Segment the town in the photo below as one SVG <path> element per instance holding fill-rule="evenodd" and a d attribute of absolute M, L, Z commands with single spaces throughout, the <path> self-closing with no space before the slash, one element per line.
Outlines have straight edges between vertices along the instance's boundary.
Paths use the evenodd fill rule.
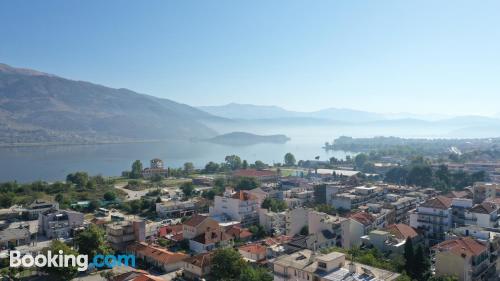
<path fill-rule="evenodd" d="M 431 158 L 417 157 L 404 160 L 361 153 L 341 159 L 297 161 L 292 153 L 286 153 L 282 163 L 271 165 L 258 161 L 250 163 L 236 155 L 225 156 L 225 163 L 208 162 L 203 169 L 196 169 L 192 163 L 185 163 L 182 168 L 170 168 L 160 159 L 153 159 L 146 165 L 137 160 L 119 177 L 90 176 L 84 172 L 69 173 L 65 182 L 20 184 L 12 181 L 0 185 L 2 268 L 0 272 L 8 280 L 102 280 L 315 280 L 321 281 L 354 280 L 461 280 L 499 280 L 500 230 L 499 226 L 500 184 L 496 176 L 500 163 L 488 162 L 455 164 L 450 161 L 438 164 Z M 18 251 L 23 255 L 34 255 L 49 249 L 72 253 L 87 254 L 91 258 L 99 254 L 130 254 L 137 258 L 135 266 L 91 268 L 81 273 L 74 268 L 35 267 L 19 268 L 9 267 L 9 252 Z"/>

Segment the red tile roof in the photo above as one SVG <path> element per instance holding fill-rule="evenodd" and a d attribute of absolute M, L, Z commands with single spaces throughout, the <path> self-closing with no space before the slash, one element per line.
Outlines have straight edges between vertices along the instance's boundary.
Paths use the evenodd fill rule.
<path fill-rule="evenodd" d="M 135 242 L 135 243 L 127 247 L 127 252 L 131 252 L 137 254 L 135 255 L 140 255 L 148 257 L 158 262 L 165 264 L 171 263 L 175 263 L 183 260 L 190 256 L 182 253 L 177 253 L 171 252 L 165 249 L 149 245 L 143 242 L 139 243 L 140 242 Z"/>
<path fill-rule="evenodd" d="M 238 199 L 242 201 L 255 200 L 258 198 L 254 195 L 244 191 L 239 191 L 232 195 L 233 200 L 234 199 Z"/>
<path fill-rule="evenodd" d="M 252 234 L 247 228 L 242 228 L 241 226 L 235 225 L 230 227 L 226 230 L 226 234 L 236 238 L 244 239 L 249 238 L 253 235 Z"/>
<path fill-rule="evenodd" d="M 355 220 L 364 225 L 367 226 L 371 225 L 375 220 L 375 217 L 374 217 L 370 214 L 366 212 L 357 212 L 355 213 L 350 215 L 350 218 Z"/>
<path fill-rule="evenodd" d="M 129 272 L 125 273 L 115 276 L 110 279 L 113 281 L 164 281 L 164 279 L 160 277 L 150 275 L 150 274 L 141 270 L 136 270 Z"/>
<path fill-rule="evenodd" d="M 419 206 L 430 208 L 439 209 L 447 209 L 451 207 L 452 202 L 452 198 L 450 198 L 442 196 L 438 196 L 434 198 L 428 200 Z"/>
<path fill-rule="evenodd" d="M 185 260 L 186 263 L 191 264 L 197 267 L 202 268 L 212 265 L 211 264 L 213 256 L 213 252 L 207 252 L 209 253 L 204 253 L 194 256 L 191 257 Z"/>
<path fill-rule="evenodd" d="M 387 231 L 396 236 L 396 238 L 406 240 L 408 237 L 413 238 L 419 235 L 418 234 L 411 226 L 404 224 L 392 224 L 387 227 Z"/>
<path fill-rule="evenodd" d="M 483 203 L 475 205 L 474 207 L 470 209 L 471 212 L 476 213 L 486 214 L 490 214 L 498 209 L 497 205 L 491 202 L 483 202 Z"/>
<path fill-rule="evenodd" d="M 259 244 L 248 244 L 250 245 L 245 245 L 238 248 L 241 251 L 247 252 L 253 254 L 257 254 L 262 255 L 266 254 L 266 247 Z"/>
<path fill-rule="evenodd" d="M 200 224 L 206 219 L 209 217 L 201 215 L 198 214 L 194 214 L 189 220 L 184 222 L 184 225 L 189 225 L 187 226 L 195 227 Z"/>
<path fill-rule="evenodd" d="M 234 172 L 233 171 L 233 176 L 238 177 L 270 177 L 275 176 L 278 174 L 276 172 L 268 170 L 245 169 L 241 169 Z"/>
<path fill-rule="evenodd" d="M 433 249 L 437 251 L 449 251 L 455 254 L 465 256 L 477 256 L 487 250 L 486 246 L 470 237 L 462 237 L 453 240 L 449 240 L 445 241 L 433 246 Z"/>

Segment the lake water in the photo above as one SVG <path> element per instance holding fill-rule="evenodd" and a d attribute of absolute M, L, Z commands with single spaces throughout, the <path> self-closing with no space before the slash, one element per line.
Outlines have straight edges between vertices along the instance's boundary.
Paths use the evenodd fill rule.
<path fill-rule="evenodd" d="M 277 162 L 283 162 L 284 155 L 288 152 L 293 153 L 297 160 L 308 160 L 320 155 L 320 159 L 328 159 L 333 156 L 340 158 L 345 157 L 346 153 L 338 151 L 326 151 L 321 148 L 323 144 L 327 139 L 316 136 L 303 135 L 297 137 L 292 136 L 292 140 L 284 144 L 260 144 L 248 146 L 228 146 L 202 142 L 178 141 L 170 141 L 151 143 L 137 143 L 115 144 L 47 146 L 25 147 L 10 147 L 0 148 L 0 182 L 15 180 L 25 182 L 40 180 L 52 181 L 65 179 L 67 174 L 77 171 L 86 171 L 93 175 L 100 174 L 107 176 L 115 176 L 120 175 L 122 171 L 130 169 L 131 163 L 137 159 L 141 160 L 144 166 L 149 166 L 149 159 L 156 158 L 163 159 L 166 166 L 173 167 L 180 167 L 186 162 L 193 162 L 196 167 L 203 167 L 208 161 L 223 162 L 226 155 L 236 154 L 250 163 L 259 160 L 269 164 Z"/>

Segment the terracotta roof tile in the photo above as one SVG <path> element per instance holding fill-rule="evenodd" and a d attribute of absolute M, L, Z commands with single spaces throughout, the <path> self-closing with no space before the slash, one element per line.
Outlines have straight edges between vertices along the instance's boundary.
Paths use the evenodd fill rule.
<path fill-rule="evenodd" d="M 387 227 L 387 231 L 396 236 L 396 238 L 406 240 L 408 237 L 413 238 L 419 235 L 418 234 L 411 226 L 404 224 L 392 224 Z"/>
<path fill-rule="evenodd" d="M 195 227 L 200 224 L 206 219 L 208 218 L 207 216 L 199 215 L 200 214 L 196 214 L 192 216 L 188 221 L 184 222 L 184 225 L 189 225 L 187 226 Z"/>
<path fill-rule="evenodd" d="M 210 266 L 213 256 L 213 252 L 207 252 L 209 253 L 204 253 L 194 256 L 191 257 L 185 260 L 186 263 L 191 264 L 200 268 Z"/>
<path fill-rule="evenodd" d="M 182 253 L 176 253 L 168 251 L 168 250 L 143 243 L 136 242 L 128 247 L 127 246 L 127 251 L 142 255 L 164 264 L 173 263 L 181 261 L 190 256 Z"/>
<path fill-rule="evenodd" d="M 357 212 L 355 213 L 350 215 L 349 218 L 353 219 L 366 226 L 368 226 L 372 224 L 375 220 L 375 218 L 370 214 L 366 212 Z"/>
<path fill-rule="evenodd" d="M 483 203 L 475 205 L 474 207 L 469 210 L 474 213 L 489 214 L 493 212 L 498 209 L 497 205 L 491 202 L 483 202 Z"/>
<path fill-rule="evenodd" d="M 486 246 L 470 237 L 462 237 L 457 239 L 449 240 L 442 242 L 434 246 L 433 249 L 437 251 L 450 251 L 458 255 L 477 256 L 487 250 Z"/>
<path fill-rule="evenodd" d="M 420 206 L 429 208 L 440 209 L 447 209 L 451 207 L 452 202 L 452 198 L 450 198 L 443 196 L 438 196 L 436 197 L 435 197 L 426 201 L 422 204 Z"/>
<path fill-rule="evenodd" d="M 253 254 L 258 254 L 262 255 L 266 253 L 266 247 L 259 244 L 248 244 L 250 245 L 245 245 L 238 248 L 241 251 L 247 252 Z"/>

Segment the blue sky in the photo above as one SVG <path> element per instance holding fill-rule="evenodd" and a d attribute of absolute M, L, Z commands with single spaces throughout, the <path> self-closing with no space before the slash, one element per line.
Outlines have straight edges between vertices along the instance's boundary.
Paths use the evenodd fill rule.
<path fill-rule="evenodd" d="M 380 112 L 401 112 L 492 115 L 500 112 L 500 30 L 500 1 L 303 1 L 256 0 L 252 1 L 98 1 L 37 1 L 7 0 L 0 2 L 0 61 L 15 66 L 31 68 L 78 80 L 85 80 L 113 87 L 125 88 L 194 105 L 217 105 L 231 102 L 279 105 L 289 109 L 307 111 L 330 107 L 341 107 Z"/>

